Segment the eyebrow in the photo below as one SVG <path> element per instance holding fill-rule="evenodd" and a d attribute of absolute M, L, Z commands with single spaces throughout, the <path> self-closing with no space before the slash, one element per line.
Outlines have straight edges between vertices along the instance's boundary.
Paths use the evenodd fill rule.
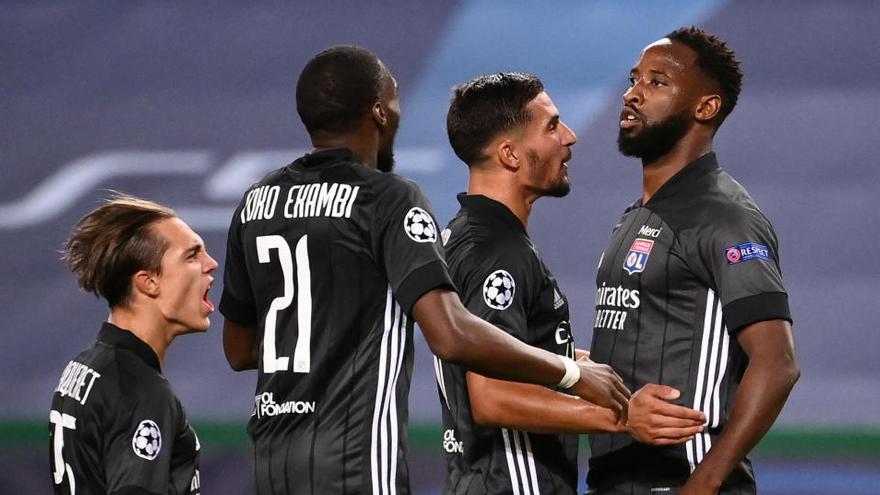
<path fill-rule="evenodd" d="M 187 249 L 184 253 L 184 257 L 187 258 L 193 255 L 197 254 L 202 251 L 203 247 L 203 245 L 201 244 L 197 244 Z"/>
<path fill-rule="evenodd" d="M 558 123 L 560 120 L 560 116 L 561 115 L 557 114 L 551 117 L 546 123 L 547 126 Z"/>
<path fill-rule="evenodd" d="M 649 69 L 648 72 L 655 74 L 661 75 L 667 77 L 671 77 L 669 74 L 664 71 L 656 69 Z M 634 68 L 629 71 L 629 76 L 632 77 L 636 74 L 637 70 L 638 69 Z"/>

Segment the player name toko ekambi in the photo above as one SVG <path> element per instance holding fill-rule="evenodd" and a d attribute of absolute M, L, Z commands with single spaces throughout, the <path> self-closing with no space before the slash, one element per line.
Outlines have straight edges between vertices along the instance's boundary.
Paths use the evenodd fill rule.
<path fill-rule="evenodd" d="M 257 220 L 268 220 L 274 218 L 278 213 L 286 218 L 301 218 L 322 216 L 340 218 L 350 218 L 353 205 L 357 197 L 360 187 L 347 184 L 335 183 L 314 183 L 310 184 L 292 186 L 287 190 L 286 199 L 282 202 L 278 202 L 281 195 L 281 186 L 263 186 L 257 187 L 248 192 L 245 200 L 245 204 L 240 213 L 241 223 Z"/>

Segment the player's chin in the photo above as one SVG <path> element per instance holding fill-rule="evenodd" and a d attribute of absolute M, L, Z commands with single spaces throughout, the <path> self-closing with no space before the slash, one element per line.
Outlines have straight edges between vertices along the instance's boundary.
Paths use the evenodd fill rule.
<path fill-rule="evenodd" d="M 187 333 L 193 333 L 206 332 L 210 327 L 210 319 L 208 315 L 200 314 L 199 316 L 191 318 L 186 322 L 185 326 L 188 330 Z"/>

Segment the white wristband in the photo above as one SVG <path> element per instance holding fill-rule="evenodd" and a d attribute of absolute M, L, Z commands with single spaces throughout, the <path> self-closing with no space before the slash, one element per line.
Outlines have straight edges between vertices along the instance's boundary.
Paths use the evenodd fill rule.
<path fill-rule="evenodd" d="M 556 387 L 563 389 L 568 389 L 575 385 L 580 379 L 580 369 L 573 359 L 560 355 L 559 357 L 565 367 L 565 374 Z"/>

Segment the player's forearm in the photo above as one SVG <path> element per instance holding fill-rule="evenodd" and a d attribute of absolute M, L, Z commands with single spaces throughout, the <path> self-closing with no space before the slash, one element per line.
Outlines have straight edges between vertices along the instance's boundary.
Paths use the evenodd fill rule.
<path fill-rule="evenodd" d="M 617 421 L 612 411 L 570 395 L 565 394 L 537 385 L 496 380 L 473 373 L 467 373 L 467 379 L 472 413 L 476 422 L 485 426 L 511 428 L 538 433 L 578 433 L 613 432 L 622 431 L 622 426 Z"/>
<path fill-rule="evenodd" d="M 556 386 L 565 374 L 565 368 L 557 355 L 528 345 L 473 315 L 464 308 L 455 292 L 444 290 L 433 290 L 422 296 L 414 305 L 413 315 L 419 323 L 428 344 L 434 354 L 442 360 L 457 364 L 486 376 L 499 379 Z"/>
<path fill-rule="evenodd" d="M 564 374 L 565 370 L 558 356 L 547 351 L 528 345 L 471 314 L 467 313 L 460 316 L 457 323 L 461 336 L 457 341 L 456 352 L 451 360 L 483 375 L 502 380 L 511 380 L 549 386 L 556 386 Z"/>
<path fill-rule="evenodd" d="M 717 440 L 691 476 L 691 481 L 703 486 L 719 487 L 735 467 L 762 438 L 774 423 L 799 375 L 796 363 L 785 359 L 779 361 L 757 360 L 753 359 L 747 368 L 738 390 L 734 406 L 727 424 Z"/>

